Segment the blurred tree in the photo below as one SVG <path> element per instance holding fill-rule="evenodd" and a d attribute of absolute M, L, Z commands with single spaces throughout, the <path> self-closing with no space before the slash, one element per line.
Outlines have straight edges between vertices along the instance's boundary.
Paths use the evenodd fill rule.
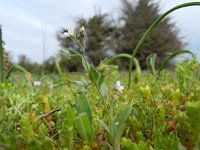
<path fill-rule="evenodd" d="M 101 60 L 107 56 L 113 55 L 114 50 L 113 52 L 112 38 L 112 34 L 115 28 L 110 20 L 107 19 L 107 14 L 103 14 L 99 13 L 88 19 L 81 18 L 80 17 L 76 23 L 76 28 L 75 32 L 77 32 L 80 27 L 83 26 L 85 27 L 87 35 L 86 46 L 86 56 L 87 54 L 89 60 L 93 62 L 94 65 L 98 65 L 100 61 Z M 77 50 L 79 50 L 79 48 L 74 46 L 71 42 L 67 39 L 62 38 L 62 36 L 58 36 L 58 40 L 59 40 L 61 46 L 67 48 L 71 47 Z"/>
<path fill-rule="evenodd" d="M 122 8 L 122 15 L 121 19 L 123 26 L 119 27 L 117 39 L 117 53 L 127 53 L 132 54 L 132 53 L 138 42 L 144 33 L 151 25 L 160 15 L 159 12 L 159 5 L 158 3 L 154 3 L 153 0 L 139 0 L 138 3 L 128 0 L 122 0 L 123 7 Z M 169 52 L 171 52 L 182 48 L 183 44 L 180 39 L 178 35 L 178 31 L 173 23 L 171 23 L 169 18 L 166 18 L 165 20 L 161 22 L 161 24 L 153 30 L 145 41 L 141 49 L 137 55 L 136 56 L 139 60 L 142 68 L 146 68 L 146 61 L 145 61 L 148 55 L 152 53 L 157 53 L 158 57 L 158 65 L 166 55 Z M 128 63 L 125 59 L 124 61 L 126 65 L 124 66 L 128 67 Z"/>
<path fill-rule="evenodd" d="M 27 70 L 32 73 L 36 73 L 41 74 L 42 65 L 37 63 L 32 63 L 29 58 L 28 59 L 26 55 L 20 55 L 19 58 L 18 65 L 19 65 L 23 67 Z"/>
<path fill-rule="evenodd" d="M 51 73 L 56 72 L 55 63 L 55 58 L 53 57 L 51 57 L 45 60 L 43 65 L 45 66 L 45 71 L 44 69 L 45 73 L 44 71 L 45 75 L 47 73 Z M 40 67 L 42 67 L 41 65 Z"/>

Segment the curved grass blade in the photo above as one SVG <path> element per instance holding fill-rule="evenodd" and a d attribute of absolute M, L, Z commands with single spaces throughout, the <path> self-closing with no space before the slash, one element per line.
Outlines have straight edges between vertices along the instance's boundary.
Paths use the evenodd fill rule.
<path fill-rule="evenodd" d="M 156 64 L 157 54 L 153 53 L 155 54 L 150 54 L 147 58 L 146 60 L 147 66 L 150 71 L 152 74 L 152 75 L 156 75 Z"/>
<path fill-rule="evenodd" d="M 136 69 L 135 73 L 134 74 L 134 83 L 136 83 L 137 85 L 140 76 L 141 74 L 141 68 L 139 64 L 139 62 L 135 57 L 134 59 L 133 57 L 132 62 L 134 62 Z M 117 60 L 122 58 L 126 58 L 131 60 L 132 56 L 130 54 L 122 53 L 120 54 L 118 54 L 112 57 L 108 62 L 108 64 L 112 64 L 113 63 Z"/>
<path fill-rule="evenodd" d="M 172 53 L 172 54 L 167 57 L 161 65 L 158 72 L 158 75 L 160 75 L 161 71 L 165 68 L 166 68 L 167 65 L 170 60 L 182 54 L 188 53 L 189 54 L 193 57 L 194 57 L 194 55 L 191 51 L 187 50 L 179 50 Z"/>
<path fill-rule="evenodd" d="M 16 64 L 12 66 L 8 71 L 5 77 L 6 80 L 9 79 L 9 78 L 11 74 L 14 70 L 15 69 L 22 71 L 26 76 L 28 81 L 32 82 L 32 77 L 31 73 L 26 70 L 26 69 L 19 65 Z"/>

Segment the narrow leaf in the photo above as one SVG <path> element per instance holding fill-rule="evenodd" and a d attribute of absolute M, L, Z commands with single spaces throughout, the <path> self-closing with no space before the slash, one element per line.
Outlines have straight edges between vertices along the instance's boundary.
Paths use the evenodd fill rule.
<path fill-rule="evenodd" d="M 75 123 L 76 127 L 78 132 L 83 140 L 84 140 L 88 143 L 92 143 L 93 142 L 93 138 L 92 127 L 90 122 L 86 113 L 81 113 L 77 118 L 76 116 Z"/>
<path fill-rule="evenodd" d="M 97 82 L 98 78 L 99 78 L 99 74 L 98 73 L 94 67 L 93 65 L 90 66 L 89 77 L 92 82 Z"/>
<path fill-rule="evenodd" d="M 104 121 L 100 120 L 98 120 L 99 122 L 110 135 L 111 133 L 111 132 L 109 128 Z"/>
<path fill-rule="evenodd" d="M 92 114 L 90 106 L 88 101 L 84 93 L 79 93 L 81 94 L 77 94 L 76 99 L 76 107 L 78 114 L 82 113 L 86 113 L 91 124 L 92 124 Z"/>
<path fill-rule="evenodd" d="M 132 108 L 131 106 L 128 106 L 126 107 L 119 112 L 118 113 L 115 120 L 115 123 L 118 123 L 118 127 L 119 127 L 125 123 L 126 121 L 127 120 Z"/>

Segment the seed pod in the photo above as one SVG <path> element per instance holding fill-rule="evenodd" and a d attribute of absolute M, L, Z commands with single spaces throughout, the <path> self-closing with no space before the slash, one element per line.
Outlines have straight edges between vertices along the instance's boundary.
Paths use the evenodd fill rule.
<path fill-rule="evenodd" d="M 80 35 L 80 38 L 84 39 L 86 35 L 86 33 L 85 28 L 82 26 L 79 31 Z"/>

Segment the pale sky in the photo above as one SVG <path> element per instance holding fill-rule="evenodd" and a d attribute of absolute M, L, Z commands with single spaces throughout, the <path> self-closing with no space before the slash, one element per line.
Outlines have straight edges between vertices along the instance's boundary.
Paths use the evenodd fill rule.
<path fill-rule="evenodd" d="M 75 21 L 77 17 L 83 17 L 87 18 L 93 16 L 94 12 L 100 9 L 102 13 L 106 13 L 113 14 L 114 17 L 120 14 L 121 2 L 120 0 L 0 0 L 0 23 L 3 27 L 3 39 L 6 44 L 5 46 L 7 50 L 11 52 L 12 58 L 16 62 L 19 55 L 24 54 L 28 56 L 32 61 L 37 62 L 42 62 L 43 58 L 42 52 L 44 40 L 42 35 L 45 35 L 46 54 L 46 58 L 56 55 L 56 51 L 60 47 L 56 38 L 56 32 L 62 27 L 73 29 Z M 190 50 L 196 53 L 200 60 L 200 6 L 196 7 L 184 8 L 175 12 L 170 15 L 172 21 L 175 22 L 177 28 L 181 30 L 180 35 L 184 37 L 184 41 L 188 43 L 186 49 Z M 160 2 L 161 13 L 164 12 L 172 7 L 185 2 L 191 2 L 191 0 L 155 0 L 155 2 Z"/>

